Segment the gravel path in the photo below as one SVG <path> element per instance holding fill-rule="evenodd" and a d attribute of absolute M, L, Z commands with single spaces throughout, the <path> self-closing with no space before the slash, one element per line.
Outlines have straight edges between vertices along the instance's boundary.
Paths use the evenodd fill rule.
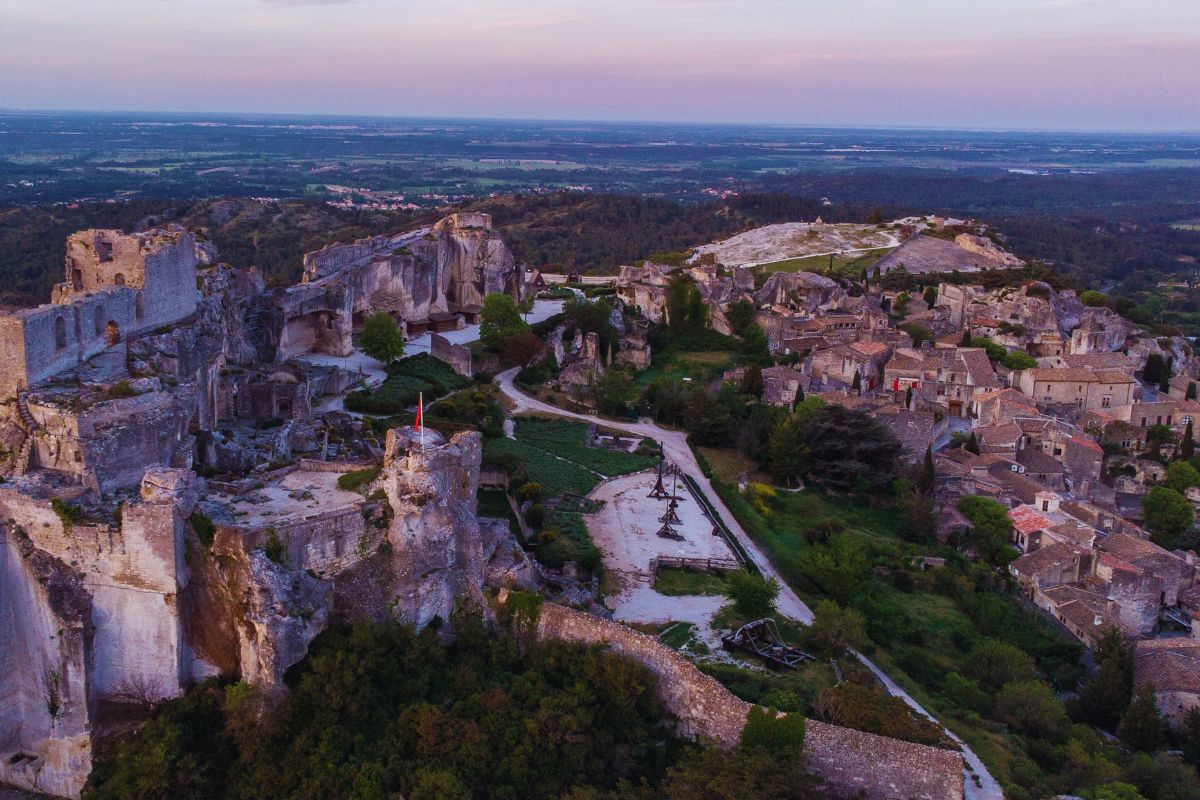
<path fill-rule="evenodd" d="M 655 439 L 661 443 L 667 459 L 679 465 L 694 478 L 706 496 L 763 574 L 777 579 L 781 587 L 776 607 L 782 614 L 807 624 L 812 623 L 813 613 L 778 574 L 715 492 L 710 482 L 702 473 L 683 432 L 665 429 L 653 423 L 642 422 L 632 423 L 616 422 L 565 410 L 540 401 L 525 394 L 512 384 L 518 370 L 514 368 L 499 374 L 495 379 L 502 392 L 514 403 L 514 412 L 531 411 L 590 422 L 597 422 L 605 427 Z M 965 796 L 967 800 L 1003 800 L 1003 793 L 998 783 L 970 747 L 949 729 L 942 726 L 947 736 L 960 745 L 966 767 L 964 771 Z M 860 652 L 857 657 L 872 671 L 890 694 L 900 698 L 918 713 L 940 725 L 939 721 Z"/>

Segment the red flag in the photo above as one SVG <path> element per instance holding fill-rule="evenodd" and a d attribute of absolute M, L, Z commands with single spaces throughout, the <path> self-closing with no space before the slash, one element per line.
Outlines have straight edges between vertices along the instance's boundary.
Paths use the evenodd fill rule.
<path fill-rule="evenodd" d="M 419 393 L 418 409 L 416 415 L 414 425 L 414 430 L 420 431 L 423 423 L 423 394 Z"/>

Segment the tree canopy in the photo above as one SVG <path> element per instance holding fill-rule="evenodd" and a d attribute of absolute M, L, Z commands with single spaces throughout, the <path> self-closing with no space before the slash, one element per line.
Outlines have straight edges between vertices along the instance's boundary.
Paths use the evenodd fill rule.
<path fill-rule="evenodd" d="M 500 350 L 506 337 L 529 330 L 529 326 L 522 318 L 520 310 L 515 300 L 510 295 L 499 293 L 492 293 L 485 298 L 481 314 L 480 338 L 484 345 L 493 350 Z"/>
<path fill-rule="evenodd" d="M 403 356 L 405 343 L 404 338 L 395 319 L 387 312 L 378 312 L 366 318 L 358 338 L 359 348 L 368 356 L 389 365 Z"/>

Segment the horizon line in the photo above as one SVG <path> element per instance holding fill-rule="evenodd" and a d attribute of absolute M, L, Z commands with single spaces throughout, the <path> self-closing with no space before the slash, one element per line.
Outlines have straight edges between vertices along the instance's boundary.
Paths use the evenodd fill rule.
<path fill-rule="evenodd" d="M 266 112 L 244 111 L 54 108 L 27 108 L 0 106 L 0 114 L 24 114 L 45 115 L 64 114 L 123 115 L 212 116 L 286 119 L 300 117 L 389 121 L 480 122 L 538 124 L 579 124 L 696 127 L 715 126 L 749 128 L 776 128 L 821 130 L 898 131 L 964 133 L 998 133 L 1183 136 L 1200 136 L 1200 129 L 1140 128 L 1000 127 L 960 125 L 920 125 L 892 123 L 819 123 L 709 120 L 693 121 L 659 119 L 518 117 L 503 117 L 484 115 L 422 115 L 322 112 Z"/>

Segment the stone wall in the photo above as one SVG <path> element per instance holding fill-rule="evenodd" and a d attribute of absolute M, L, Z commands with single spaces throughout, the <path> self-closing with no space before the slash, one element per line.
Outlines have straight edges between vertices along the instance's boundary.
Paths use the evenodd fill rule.
<path fill-rule="evenodd" d="M 196 266 L 197 262 L 195 235 L 176 225 L 132 234 L 112 230 L 83 230 L 68 237 L 65 282 L 55 289 L 54 303 L 74 302 L 78 296 L 109 287 L 130 287 L 138 291 L 137 320 L 142 329 L 151 329 L 178 321 L 195 313 L 197 302 Z"/>
<path fill-rule="evenodd" d="M 51 304 L 0 315 L 0 397 L 6 397 L 79 364 L 103 350 L 134 335 L 187 318 L 196 312 L 197 302 L 195 236 L 180 229 L 170 228 L 128 235 L 115 231 L 81 231 L 67 239 L 66 282 L 55 287 Z"/>
<path fill-rule="evenodd" d="M 309 571 L 321 577 L 332 576 L 375 554 L 386 537 L 385 503 L 373 502 L 316 514 L 299 521 L 246 531 L 223 527 L 217 534 L 216 552 L 226 551 L 231 543 L 227 536 L 240 537 L 239 549 L 248 552 L 265 547 L 273 535 L 278 537 L 284 547 L 283 561 L 291 569 Z"/>
<path fill-rule="evenodd" d="M 465 377 L 469 378 L 473 376 L 472 365 L 472 351 L 466 346 L 453 344 L 445 337 L 438 334 L 431 334 L 431 355 L 436 358 L 450 365 L 455 372 Z"/>
<path fill-rule="evenodd" d="M 805 745 L 809 767 L 837 796 L 857 796 L 860 791 L 867 800 L 962 800 L 964 793 L 962 758 L 957 753 L 807 720 Z M 640 662 L 659 678 L 658 692 L 665 709 L 677 717 L 683 734 L 712 740 L 727 748 L 737 744 L 751 705 L 735 697 L 719 683 L 656 638 L 611 621 L 559 605 L 546 604 L 541 608 L 536 637 L 593 645 L 606 643 L 612 650 Z"/>
<path fill-rule="evenodd" d="M 191 669 L 191 656 L 180 636 L 176 599 L 186 575 L 183 560 L 184 521 L 195 501 L 193 477 L 188 471 L 154 470 L 147 473 L 140 502 L 125 503 L 119 526 L 93 523 L 73 525 L 66 529 L 47 499 L 34 498 L 11 489 L 0 490 L 0 515 L 27 532 L 34 546 L 68 564 L 92 599 L 93 643 L 89 654 L 92 689 L 99 696 L 119 694 L 134 685 L 148 697 L 164 698 L 177 695 Z"/>
<path fill-rule="evenodd" d="M 185 384 L 161 391 L 153 391 L 133 397 L 106 401 L 79 411 L 67 410 L 56 406 L 30 402 L 29 409 L 38 426 L 33 443 L 34 462 L 41 467 L 77 476 L 83 484 L 106 492 L 139 485 L 148 467 L 171 466 L 182 442 L 189 441 L 188 424 L 197 411 L 199 400 L 194 384 Z"/>

